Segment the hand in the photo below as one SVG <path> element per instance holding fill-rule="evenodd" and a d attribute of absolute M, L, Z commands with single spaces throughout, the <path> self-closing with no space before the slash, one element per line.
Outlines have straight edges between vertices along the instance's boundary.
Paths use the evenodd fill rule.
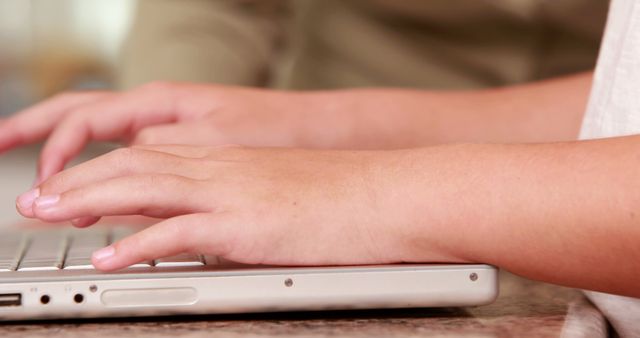
<path fill-rule="evenodd" d="M 289 92 L 195 84 L 155 83 L 124 93 L 103 92 L 63 94 L 19 113 L 0 124 L 0 152 L 50 137 L 41 154 L 38 175 L 41 181 L 62 170 L 67 162 L 82 150 L 89 141 L 119 140 L 135 144 L 162 144 L 276 146 L 280 147 L 350 149 L 396 149 L 421 147 L 452 142 L 490 142 L 494 143 L 541 142 L 575 139 L 580 123 L 591 81 L 590 73 L 563 79 L 504 89 L 455 92 L 442 92 L 378 89 L 307 92 Z"/>
<path fill-rule="evenodd" d="M 258 150 L 236 147 L 167 146 L 140 146 L 120 149 L 62 172 L 45 181 L 35 190 L 20 197 L 17 203 L 18 210 L 25 216 L 52 222 L 112 215 L 130 215 L 137 214 L 167 219 L 155 225 L 94 254 L 93 261 L 96 267 L 103 270 L 114 270 L 141 261 L 187 252 L 215 255 L 243 263 L 289 265 L 368 264 L 408 261 L 405 229 L 411 222 L 404 206 L 408 205 L 405 195 L 392 192 L 404 188 L 397 186 L 396 152 L 342 152 L 271 149 Z M 450 259 L 434 252 L 433 260 Z"/>
<path fill-rule="evenodd" d="M 135 144 L 176 144 L 209 145 L 236 144 L 263 146 L 287 146 L 303 143 L 305 138 L 321 141 L 320 135 L 307 132 L 300 121 L 313 125 L 313 119 L 308 116 L 303 120 L 297 116 L 309 110 L 308 95 L 243 88 L 187 84 L 155 83 L 127 92 L 94 92 L 62 94 L 17 114 L 0 124 L 0 152 L 22 145 L 40 141 L 48 137 L 40 158 L 37 181 L 43 181 L 58 172 L 91 141 L 118 140 Z"/>

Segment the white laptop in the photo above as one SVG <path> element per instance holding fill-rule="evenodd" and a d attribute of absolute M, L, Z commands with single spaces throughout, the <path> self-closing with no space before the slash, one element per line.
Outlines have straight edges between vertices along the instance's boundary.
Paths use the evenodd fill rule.
<path fill-rule="evenodd" d="M 193 255 L 182 255 L 141 263 L 117 272 L 103 273 L 94 269 L 90 261 L 91 253 L 127 234 L 129 230 L 125 227 L 98 227 L 93 229 L 77 230 L 66 227 L 48 231 L 39 231 L 8 229 L 0 230 L 0 320 L 22 320 L 202 314 L 353 309 L 474 306 L 491 303 L 498 295 L 497 268 L 481 264 L 409 264 L 370 266 L 311 267 L 275 267 L 242 265 L 212 257 Z M 25 151 L 0 157 L 0 186 L 27 188 L 29 183 L 28 176 L 21 178 L 22 172 L 31 173 L 32 161 L 28 159 L 36 155 Z M 19 192 L 9 188 L 0 190 L 0 215 L 9 213 L 7 203 L 13 208 L 13 200 Z M 13 222 L 16 218 L 7 217 L 7 222 Z"/>

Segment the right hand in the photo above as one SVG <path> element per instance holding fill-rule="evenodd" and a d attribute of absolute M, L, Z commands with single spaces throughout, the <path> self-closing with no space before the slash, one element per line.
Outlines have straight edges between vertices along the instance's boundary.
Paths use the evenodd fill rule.
<path fill-rule="evenodd" d="M 102 216 L 141 215 L 163 219 L 159 223 L 95 253 L 92 261 L 99 270 L 116 270 L 144 260 L 155 259 L 186 252 L 220 256 L 239 263 L 276 265 L 331 265 L 382 264 L 419 261 L 413 256 L 419 253 L 436 262 L 462 262 L 461 258 L 444 248 L 450 242 L 433 235 L 417 244 L 414 234 L 423 223 L 433 226 L 439 223 L 426 221 L 436 213 L 422 214 L 424 201 L 433 195 L 433 189 L 425 189 L 422 182 L 423 175 L 414 175 L 416 168 L 422 168 L 423 154 L 421 150 L 397 151 L 327 151 L 278 148 L 202 147 L 168 145 L 122 148 L 59 173 L 18 198 L 16 205 L 22 215 L 50 222 L 83 219 L 92 220 L 77 226 L 89 226 Z M 445 233 L 437 228 L 429 228 L 433 233 Z"/>
<path fill-rule="evenodd" d="M 37 182 L 41 182 L 64 169 L 65 165 L 91 141 L 117 140 L 132 144 L 169 144 L 212 145 L 239 144 L 251 146 L 281 146 L 316 147 L 320 144 L 330 146 L 322 139 L 335 130 L 328 128 L 316 128 L 314 133 L 303 126 L 315 126 L 313 108 L 322 107 L 321 100 L 308 101 L 318 96 L 297 93 L 245 88 L 175 83 L 154 83 L 126 92 L 80 92 L 61 94 L 23 111 L 0 123 L 0 153 L 19 146 L 48 139 L 42 151 L 39 162 Z"/>

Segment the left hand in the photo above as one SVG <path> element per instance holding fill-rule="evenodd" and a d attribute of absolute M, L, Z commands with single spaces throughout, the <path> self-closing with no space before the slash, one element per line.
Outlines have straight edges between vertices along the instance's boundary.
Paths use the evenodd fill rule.
<path fill-rule="evenodd" d="M 363 152 L 272 149 L 254 149 L 235 147 L 141 146 L 120 149 L 57 174 L 17 200 L 18 211 L 25 216 L 53 222 L 113 215 L 143 215 L 167 219 L 94 254 L 94 265 L 101 270 L 114 270 L 142 261 L 188 252 L 221 256 L 240 263 L 286 265 L 319 265 L 391 263 L 411 260 L 406 251 L 411 239 L 406 237 L 411 222 L 406 211 L 406 196 L 394 192 L 407 187 L 397 187 L 400 168 L 395 167 L 397 152 Z M 433 260 L 440 261 L 452 259 L 434 250 Z"/>

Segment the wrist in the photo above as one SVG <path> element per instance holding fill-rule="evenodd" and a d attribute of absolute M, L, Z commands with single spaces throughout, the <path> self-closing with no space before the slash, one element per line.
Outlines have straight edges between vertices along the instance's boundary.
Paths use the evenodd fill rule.
<path fill-rule="evenodd" d="M 351 149 L 398 149 L 423 146 L 438 143 L 433 137 L 439 127 L 436 123 L 440 114 L 438 110 L 439 95 L 422 91 L 415 91 L 380 89 L 357 89 L 355 90 L 324 91 L 300 94 L 295 112 L 297 117 L 296 128 L 296 144 L 312 148 Z"/>
<path fill-rule="evenodd" d="M 480 173 L 483 168 L 475 168 L 474 153 L 482 152 L 483 145 L 460 144 L 398 151 L 392 152 L 394 159 L 388 165 L 392 169 L 392 191 L 389 203 L 398 221 L 398 241 L 403 248 L 403 262 L 471 262 L 477 259 L 476 255 L 472 252 L 478 231 L 488 223 L 489 215 L 483 209 L 484 203 L 481 192 L 486 186 L 481 176 L 472 173 Z"/>
<path fill-rule="evenodd" d="M 319 91 L 317 92 L 295 93 L 295 108 L 290 110 L 291 128 L 293 138 L 292 143 L 298 147 L 317 149 L 361 149 L 352 132 L 355 125 L 359 124 L 354 109 L 354 98 L 349 95 L 349 91 Z"/>

